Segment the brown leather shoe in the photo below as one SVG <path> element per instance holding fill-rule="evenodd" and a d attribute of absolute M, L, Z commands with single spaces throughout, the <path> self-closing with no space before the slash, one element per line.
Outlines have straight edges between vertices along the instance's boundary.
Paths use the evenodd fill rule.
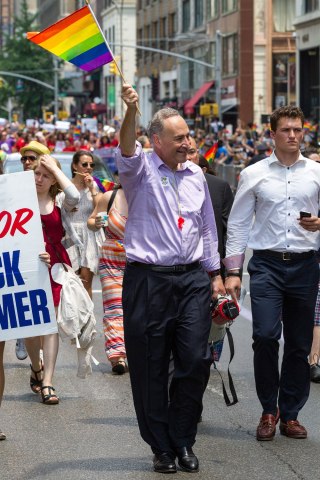
<path fill-rule="evenodd" d="M 258 441 L 269 441 L 273 440 L 274 437 L 276 432 L 276 424 L 278 423 L 279 417 L 279 408 L 275 417 L 273 414 L 264 414 L 260 419 L 259 425 L 258 425 L 256 433 L 256 437 Z"/>
<path fill-rule="evenodd" d="M 281 421 L 280 424 L 280 433 L 290 438 L 299 439 L 303 439 L 307 438 L 307 430 L 296 420 L 290 420 L 286 422 L 287 423 Z"/>

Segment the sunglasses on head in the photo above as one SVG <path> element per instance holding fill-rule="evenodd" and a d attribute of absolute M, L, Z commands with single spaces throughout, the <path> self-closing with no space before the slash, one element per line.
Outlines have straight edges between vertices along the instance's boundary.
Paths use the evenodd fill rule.
<path fill-rule="evenodd" d="M 21 162 L 25 163 L 25 162 L 29 160 L 30 161 L 36 161 L 37 159 L 37 157 L 35 156 L 31 156 L 25 155 L 27 156 L 22 156 L 21 158 Z"/>
<path fill-rule="evenodd" d="M 92 168 L 96 167 L 95 166 L 95 163 L 93 162 L 83 162 L 85 163 L 81 163 L 82 167 L 87 168 L 88 166 Z"/>

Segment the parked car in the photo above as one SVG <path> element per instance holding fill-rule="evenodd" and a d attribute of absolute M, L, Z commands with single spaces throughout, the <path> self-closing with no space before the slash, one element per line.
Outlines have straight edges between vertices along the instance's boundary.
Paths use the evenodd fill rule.
<path fill-rule="evenodd" d="M 93 153 L 101 158 L 104 164 L 113 174 L 117 172 L 118 171 L 115 159 L 115 156 L 116 148 L 112 147 L 108 147 L 106 148 L 94 149 Z"/>
<path fill-rule="evenodd" d="M 20 153 L 13 153 L 7 155 L 3 163 L 3 167 L 4 173 L 14 173 L 18 172 L 23 171 L 23 167 L 21 161 L 21 157 Z M 110 169 L 105 165 L 100 156 L 94 154 L 95 167 L 92 174 L 97 177 L 109 180 L 114 182 L 115 180 L 114 176 Z M 68 178 L 72 178 L 71 166 L 73 154 L 72 152 L 58 152 L 51 155 L 60 162 L 62 170 Z"/>

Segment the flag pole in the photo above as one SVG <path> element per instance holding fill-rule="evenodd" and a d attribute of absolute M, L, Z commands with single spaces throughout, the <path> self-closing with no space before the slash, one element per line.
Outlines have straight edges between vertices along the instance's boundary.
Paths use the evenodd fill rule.
<path fill-rule="evenodd" d="M 109 51 L 112 57 L 116 67 L 117 68 L 123 83 L 127 83 L 125 79 L 121 69 L 114 55 L 102 30 L 98 22 L 92 9 L 90 4 L 90 0 L 85 0 L 88 7 L 97 26 L 100 32 Z M 142 116 L 142 115 L 137 102 L 137 110 L 140 116 Z"/>

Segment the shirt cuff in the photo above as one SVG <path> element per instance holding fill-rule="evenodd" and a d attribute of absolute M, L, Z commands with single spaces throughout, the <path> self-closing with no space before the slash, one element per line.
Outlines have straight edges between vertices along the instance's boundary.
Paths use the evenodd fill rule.
<path fill-rule="evenodd" d="M 245 257 L 245 254 L 239 254 L 241 255 L 237 255 L 225 258 L 222 261 L 227 270 L 232 269 L 241 268 L 243 265 Z"/>
<path fill-rule="evenodd" d="M 212 257 L 201 260 L 200 261 L 200 262 L 203 267 L 205 271 L 209 272 L 220 269 L 220 259 L 219 255 Z"/>

